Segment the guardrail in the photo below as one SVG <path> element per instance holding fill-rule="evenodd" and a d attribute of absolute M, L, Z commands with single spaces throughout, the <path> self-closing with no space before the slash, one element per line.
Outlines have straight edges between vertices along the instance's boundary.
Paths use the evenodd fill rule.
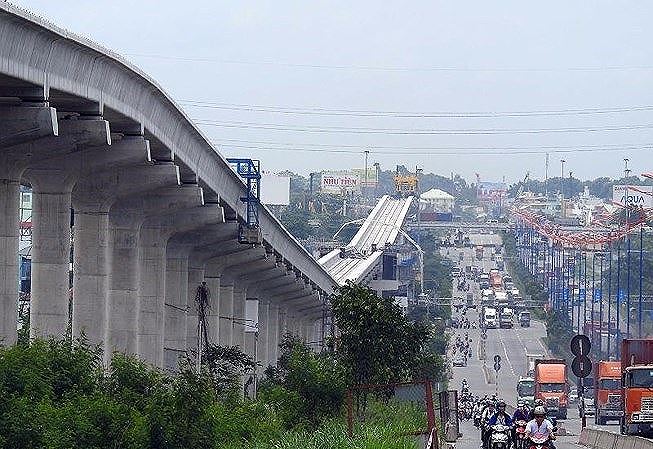
<path fill-rule="evenodd" d="M 622 435 L 615 433 L 597 429 L 585 428 L 580 433 L 578 444 L 593 449 L 653 449 L 653 441 L 642 437 Z"/>

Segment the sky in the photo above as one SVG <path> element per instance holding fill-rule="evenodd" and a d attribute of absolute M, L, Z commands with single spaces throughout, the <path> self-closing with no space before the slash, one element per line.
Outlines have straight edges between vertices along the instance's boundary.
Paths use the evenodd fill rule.
<path fill-rule="evenodd" d="M 653 38 L 653 1 L 503 1 L 471 0 L 391 2 L 350 1 L 165 1 L 11 0 L 16 4 L 120 53 L 158 81 L 169 94 L 178 101 L 225 156 L 260 158 L 264 171 L 290 170 L 304 174 L 314 171 L 363 167 L 363 151 L 369 151 L 369 165 L 378 161 L 385 170 L 399 164 L 449 176 L 454 171 L 472 182 L 477 172 L 483 180 L 518 181 L 529 171 L 531 178 L 544 178 L 546 153 L 550 152 L 549 176 L 560 176 L 562 158 L 566 174 L 584 179 L 602 176 L 621 177 L 627 157 L 633 175 L 653 170 L 651 153 L 653 146 Z"/>

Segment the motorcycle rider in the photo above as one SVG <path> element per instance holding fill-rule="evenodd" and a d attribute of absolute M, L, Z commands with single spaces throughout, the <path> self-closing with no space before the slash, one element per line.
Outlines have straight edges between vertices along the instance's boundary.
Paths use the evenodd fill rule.
<path fill-rule="evenodd" d="M 527 405 L 524 401 L 520 400 L 518 403 L 517 409 L 515 411 L 512 418 L 513 422 L 515 422 L 519 420 L 529 421 L 529 410 Z"/>
<path fill-rule="evenodd" d="M 491 432 L 491 427 L 497 424 L 508 426 L 512 426 L 512 420 L 509 414 L 506 413 L 506 403 L 503 401 L 498 401 L 496 405 L 496 412 L 491 416 L 486 425 L 484 435 L 483 441 L 484 447 L 488 447 L 488 440 L 490 436 Z"/>
<path fill-rule="evenodd" d="M 550 447 L 553 447 L 552 441 L 556 439 L 554 432 L 554 425 L 546 417 L 546 412 L 544 406 L 538 406 L 534 408 L 534 419 L 528 422 L 526 429 L 526 435 L 528 439 L 532 436 L 539 438 L 547 437 L 549 442 Z"/>
<path fill-rule="evenodd" d="M 480 433 L 481 447 L 486 448 L 486 444 L 487 438 L 486 438 L 488 427 L 489 420 L 494 416 L 495 412 L 495 401 L 491 399 L 487 401 L 487 402 L 481 413 L 480 426 Z"/>
<path fill-rule="evenodd" d="M 513 415 L 512 420 L 515 425 L 513 428 L 512 438 L 513 436 L 514 447 L 518 447 L 517 442 L 518 444 L 517 438 L 518 438 L 516 430 L 516 423 L 519 421 L 529 422 L 529 410 L 527 404 L 523 401 L 519 399 L 517 407 Z"/>

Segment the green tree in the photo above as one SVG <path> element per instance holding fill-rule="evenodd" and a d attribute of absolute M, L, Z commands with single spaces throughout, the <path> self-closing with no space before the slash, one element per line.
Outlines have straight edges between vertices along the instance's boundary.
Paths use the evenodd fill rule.
<path fill-rule="evenodd" d="M 338 325 L 339 335 L 336 345 L 336 351 L 351 384 L 383 384 L 408 379 L 418 362 L 422 350 L 428 339 L 428 328 L 424 322 L 412 322 L 404 316 L 400 307 L 394 303 L 394 299 L 378 297 L 369 287 L 349 283 L 339 289 L 337 294 L 331 299 L 334 318 Z"/>

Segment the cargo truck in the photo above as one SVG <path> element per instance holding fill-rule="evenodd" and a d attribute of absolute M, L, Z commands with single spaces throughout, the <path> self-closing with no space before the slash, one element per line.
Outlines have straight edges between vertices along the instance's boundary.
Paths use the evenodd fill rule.
<path fill-rule="evenodd" d="M 526 355 L 527 361 L 527 365 L 526 363 L 527 369 L 527 377 L 532 377 L 534 376 L 535 366 L 535 360 L 545 358 L 544 354 L 535 353 L 537 354 L 531 354 L 527 353 Z"/>
<path fill-rule="evenodd" d="M 475 249 L 475 253 L 476 257 L 478 260 L 482 260 L 483 259 L 484 251 L 484 247 L 480 245 L 477 245 Z"/>
<path fill-rule="evenodd" d="M 535 399 L 539 399 L 543 400 L 549 414 L 556 416 L 561 419 L 566 419 L 569 400 L 568 399 L 567 376 L 567 366 L 564 359 L 535 359 Z"/>
<path fill-rule="evenodd" d="M 622 405 L 621 382 L 621 362 L 617 361 L 598 361 L 594 370 L 595 374 L 594 391 L 594 402 L 596 410 L 595 419 L 595 423 L 599 425 L 603 425 L 609 420 L 620 420 L 623 414 Z"/>
<path fill-rule="evenodd" d="M 630 435 L 638 433 L 649 432 L 653 429 L 653 339 L 624 339 L 621 346 L 622 396 L 622 403 L 623 415 L 621 419 L 621 433 Z"/>

